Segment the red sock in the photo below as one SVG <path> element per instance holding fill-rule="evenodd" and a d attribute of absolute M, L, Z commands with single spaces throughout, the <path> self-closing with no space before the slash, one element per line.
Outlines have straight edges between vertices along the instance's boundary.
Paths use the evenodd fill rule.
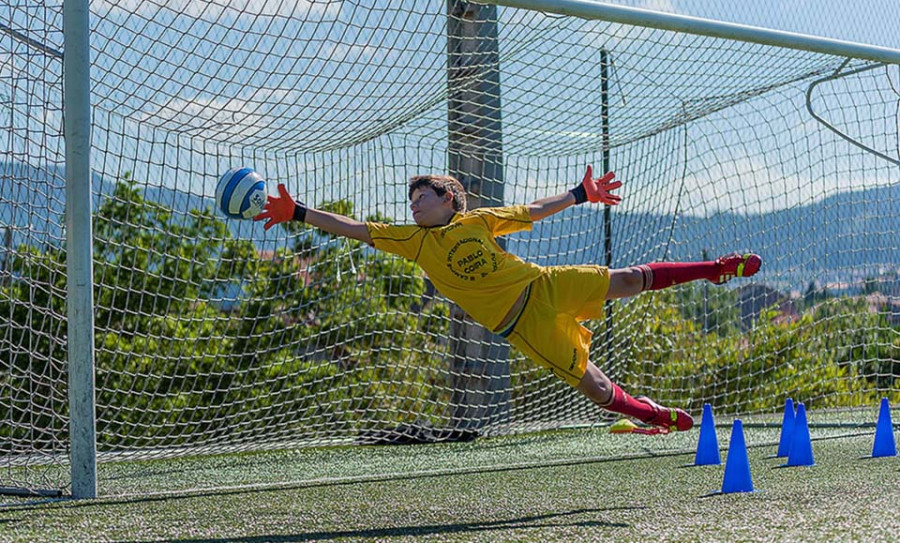
<path fill-rule="evenodd" d="M 677 263 L 659 262 L 641 265 L 637 267 L 643 272 L 644 282 L 643 290 L 658 290 L 679 284 L 700 279 L 716 280 L 719 275 L 719 265 L 714 261 Z"/>
<path fill-rule="evenodd" d="M 651 419 L 656 415 L 656 411 L 649 405 L 635 399 L 614 383 L 612 383 L 612 399 L 609 404 L 603 407 L 608 410 L 634 417 L 642 421 L 646 421 Z"/>

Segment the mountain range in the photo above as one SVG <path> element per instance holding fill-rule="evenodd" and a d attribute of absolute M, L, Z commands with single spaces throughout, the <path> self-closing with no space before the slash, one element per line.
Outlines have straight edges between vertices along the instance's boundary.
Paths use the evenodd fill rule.
<path fill-rule="evenodd" d="M 769 281 L 779 288 L 803 288 L 810 282 L 857 281 L 869 276 L 900 268 L 900 183 L 871 189 L 834 194 L 807 205 L 758 214 L 723 212 L 706 217 L 648 213 L 611 212 L 612 266 L 623 266 L 658 260 L 695 260 L 713 257 L 735 250 L 760 252 L 765 261 L 760 281 Z M 65 181 L 62 167 L 42 168 L 21 164 L 0 163 L 0 230 L 12 225 L 12 245 L 64 244 Z M 536 225 L 532 231 L 510 235 L 506 242 L 509 251 L 542 265 L 593 263 L 607 264 L 601 208 L 571 208 Z M 181 212 L 214 207 L 212 198 L 169 187 L 145 187 L 143 197 Z M 261 223 L 229 220 L 228 224 L 234 236 L 252 239 L 263 250 L 286 244 L 279 234 L 265 234 Z M 95 175 L 93 181 L 93 209 L 113 191 L 113 182 Z"/>

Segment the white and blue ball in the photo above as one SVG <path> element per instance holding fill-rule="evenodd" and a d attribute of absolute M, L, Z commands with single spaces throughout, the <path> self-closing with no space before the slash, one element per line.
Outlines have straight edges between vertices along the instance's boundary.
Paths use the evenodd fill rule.
<path fill-rule="evenodd" d="M 263 177 L 252 168 L 235 168 L 227 171 L 219 180 L 216 191 L 216 206 L 226 217 L 238 219 L 249 219 L 261 213 L 267 201 L 266 183 Z"/>

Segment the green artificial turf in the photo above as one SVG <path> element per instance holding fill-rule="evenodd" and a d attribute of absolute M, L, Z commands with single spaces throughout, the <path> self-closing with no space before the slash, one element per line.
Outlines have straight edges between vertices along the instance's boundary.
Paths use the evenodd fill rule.
<path fill-rule="evenodd" d="M 408 447 L 353 447 L 102 465 L 101 480 L 105 497 L 96 501 L 10 502 L 0 509 L 0 541 L 491 541 L 895 541 L 900 529 L 900 516 L 894 512 L 900 500 L 900 457 L 870 459 L 873 430 L 813 429 L 815 467 L 783 468 L 784 460 L 773 458 L 778 429 L 746 427 L 750 465 L 756 492 L 745 494 L 715 494 L 721 487 L 730 429 L 718 428 L 722 466 L 691 466 L 698 432 L 667 436 L 614 436 L 601 429 L 583 430 L 480 440 L 473 443 L 421 445 Z M 157 494 L 176 490 L 177 495 Z"/>

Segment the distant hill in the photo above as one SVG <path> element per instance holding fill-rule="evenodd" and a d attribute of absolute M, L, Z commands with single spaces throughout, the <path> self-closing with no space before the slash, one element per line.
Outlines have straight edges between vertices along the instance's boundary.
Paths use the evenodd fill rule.
<path fill-rule="evenodd" d="M 900 185 L 834 195 L 809 205 L 762 214 L 721 213 L 708 217 L 661 215 L 646 213 L 611 213 L 613 266 L 625 266 L 653 260 L 699 260 L 705 252 L 710 259 L 733 250 L 759 252 L 764 258 L 764 272 L 796 287 L 804 287 L 811 281 L 848 281 L 887 267 L 900 268 Z M 569 250 L 575 254 L 577 263 L 604 263 L 602 210 L 593 208 L 589 212 L 582 209 L 567 210 L 559 215 L 560 220 L 537 224 L 531 233 L 520 234 L 509 246 L 510 251 L 526 254 L 542 264 L 562 263 L 559 256 Z"/>
<path fill-rule="evenodd" d="M 612 212 L 613 266 L 625 266 L 653 260 L 700 260 L 705 250 L 710 259 L 731 250 L 760 252 L 764 258 L 764 268 L 759 280 L 772 282 L 776 288 L 805 288 L 810 280 L 827 281 L 859 280 L 881 268 L 900 267 L 900 185 L 833 195 L 810 205 L 762 214 L 719 213 L 709 217 L 675 216 L 667 214 Z M 64 217 L 65 199 L 63 170 L 58 167 L 40 169 L 20 164 L 0 163 L 0 226 L 14 225 L 14 245 L 64 244 Z M 507 242 L 508 250 L 539 264 L 605 263 L 602 224 L 602 208 L 579 206 L 537 224 L 533 231 L 512 235 Z M 149 187 L 143 192 L 146 199 L 163 204 L 181 213 L 194 209 L 213 208 L 213 199 L 165 187 Z M 234 236 L 253 240 L 263 249 L 275 248 L 277 235 L 266 236 L 260 222 L 226 221 Z M 113 189 L 113 181 L 94 176 L 94 209 L 100 204 L 100 195 L 109 195 Z"/>
<path fill-rule="evenodd" d="M 64 216 L 66 199 L 64 169 L 56 166 L 41 168 L 20 164 L 0 163 L 0 229 L 9 224 L 14 227 L 13 245 L 26 244 L 36 246 L 65 243 Z M 144 187 L 143 194 L 146 199 L 166 206 L 181 214 L 197 209 L 214 209 L 214 199 L 166 187 Z M 273 248 L 274 242 L 266 243 L 263 224 L 250 221 L 227 220 L 227 224 L 235 238 L 241 237 L 256 240 L 261 248 Z M 103 198 L 107 198 L 113 193 L 116 180 L 111 180 L 94 174 L 92 181 L 93 196 L 92 205 L 95 212 L 101 204 Z"/>

